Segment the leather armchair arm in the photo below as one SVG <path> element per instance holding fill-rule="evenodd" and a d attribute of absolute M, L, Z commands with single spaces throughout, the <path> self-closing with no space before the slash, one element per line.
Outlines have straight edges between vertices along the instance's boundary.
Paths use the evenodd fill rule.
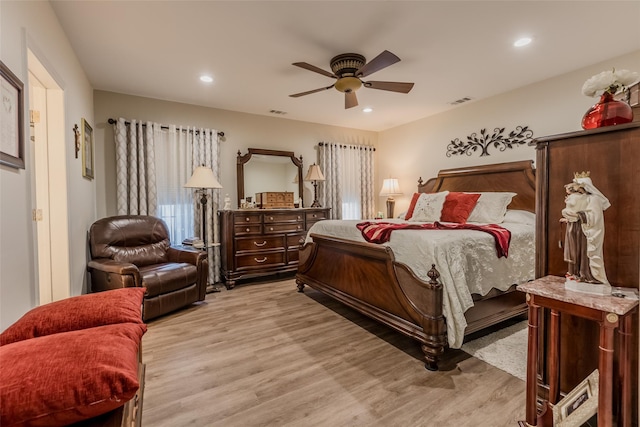
<path fill-rule="evenodd" d="M 183 262 L 192 264 L 196 266 L 198 279 L 197 283 L 198 287 L 198 300 L 201 301 L 205 299 L 206 295 L 206 289 L 208 285 L 209 266 L 207 252 L 205 251 L 194 248 L 184 248 L 170 247 L 168 250 L 168 257 L 170 262 Z"/>
<path fill-rule="evenodd" d="M 186 249 L 174 247 L 169 247 L 167 251 L 169 262 L 183 262 L 192 264 L 197 266 L 205 260 L 207 259 L 207 252 L 199 249 L 193 248 Z"/>
<path fill-rule="evenodd" d="M 133 263 L 120 262 L 104 258 L 106 259 L 94 259 L 88 262 L 87 268 L 92 277 L 92 292 L 128 287 L 138 287 L 142 286 L 142 279 L 138 268 Z"/>

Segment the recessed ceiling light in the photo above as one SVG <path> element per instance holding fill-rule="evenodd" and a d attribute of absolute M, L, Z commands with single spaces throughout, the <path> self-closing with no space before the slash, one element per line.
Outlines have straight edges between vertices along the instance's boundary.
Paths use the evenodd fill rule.
<path fill-rule="evenodd" d="M 364 107 L 362 111 L 365 113 L 369 113 L 373 111 L 374 110 L 370 107 L 366 107 L 365 109 Z"/>
<path fill-rule="evenodd" d="M 520 47 L 525 46 L 531 43 L 532 39 L 529 37 L 524 37 L 515 41 L 514 44 L 515 47 Z"/>
<path fill-rule="evenodd" d="M 201 82 L 209 83 L 213 82 L 213 78 L 211 76 L 205 75 L 200 76 L 200 78 Z"/>

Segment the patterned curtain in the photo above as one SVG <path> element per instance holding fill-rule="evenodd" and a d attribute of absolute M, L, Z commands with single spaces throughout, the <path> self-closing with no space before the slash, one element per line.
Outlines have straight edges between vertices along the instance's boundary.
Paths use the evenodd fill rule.
<path fill-rule="evenodd" d="M 219 226 L 218 216 L 216 212 L 221 209 L 222 189 L 206 189 L 208 201 L 206 207 L 207 210 L 205 214 L 206 228 L 207 233 L 206 240 L 209 246 L 208 250 L 210 271 L 209 276 L 213 283 L 220 283 L 220 268 L 221 264 Z M 193 129 L 186 134 L 192 139 L 190 144 L 192 152 L 192 170 L 199 166 L 206 166 L 212 169 L 215 177 L 220 183 L 220 147 L 218 133 L 216 130 L 208 129 Z M 202 216 L 201 209 L 200 194 L 194 193 L 193 197 L 194 205 L 198 205 L 194 212 L 194 221 L 196 225 L 196 231 L 201 230 Z M 197 235 L 203 234 L 198 231 Z"/>
<path fill-rule="evenodd" d="M 131 125 L 125 125 L 126 119 L 118 118 L 116 125 L 116 153 L 118 214 L 150 215 L 162 218 L 168 224 L 172 244 L 180 244 L 184 238 L 202 235 L 202 205 L 200 201 L 200 193 L 183 186 L 188 180 L 197 166 L 205 165 L 211 168 L 219 181 L 220 169 L 220 148 L 217 130 L 180 127 L 173 125 L 165 126 L 155 123 L 142 123 L 131 119 Z M 208 202 L 205 211 L 209 262 L 209 280 L 213 283 L 220 282 L 220 239 L 217 212 L 220 208 L 221 189 L 208 189 L 207 194 Z"/>
<path fill-rule="evenodd" d="M 157 198 L 155 174 L 155 153 L 153 133 L 157 124 L 149 122 L 145 124 L 133 119 L 128 127 L 125 123 L 125 119 L 119 118 L 116 123 L 115 131 L 116 155 L 117 211 L 119 215 L 157 215 Z"/>
<path fill-rule="evenodd" d="M 366 145 L 354 145 L 320 142 L 318 149 L 318 163 L 325 177 L 325 181 L 319 183 L 318 188 L 319 198 L 324 207 L 331 207 L 331 219 L 360 219 L 373 218 L 375 213 L 374 186 L 374 148 Z"/>

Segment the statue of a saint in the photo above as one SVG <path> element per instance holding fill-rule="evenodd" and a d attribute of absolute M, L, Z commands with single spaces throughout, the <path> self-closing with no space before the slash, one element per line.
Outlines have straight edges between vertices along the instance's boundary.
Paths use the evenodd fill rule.
<path fill-rule="evenodd" d="M 605 272 L 603 257 L 604 227 L 604 211 L 610 206 L 610 202 L 593 184 L 588 172 L 574 173 L 574 180 L 565 186 L 566 193 L 565 202 L 565 207 L 562 211 L 563 218 L 559 221 L 567 224 L 564 249 L 564 259 L 568 263 L 567 282 L 575 283 L 577 282 L 607 285 L 601 289 L 605 292 L 610 289 Z"/>
<path fill-rule="evenodd" d="M 228 194 L 226 194 L 224 198 L 224 203 L 223 210 L 227 210 L 231 209 L 231 200 Z"/>

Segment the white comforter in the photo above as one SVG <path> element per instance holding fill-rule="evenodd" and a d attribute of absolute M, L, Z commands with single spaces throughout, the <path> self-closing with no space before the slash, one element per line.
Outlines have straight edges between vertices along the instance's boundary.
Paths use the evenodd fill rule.
<path fill-rule="evenodd" d="M 494 238 L 488 233 L 471 230 L 393 230 L 389 242 L 383 244 L 392 248 L 396 260 L 409 266 L 418 277 L 425 281 L 429 280 L 427 273 L 433 263 L 437 266 L 444 291 L 443 310 L 446 321 L 449 346 L 453 348 L 460 348 L 464 337 L 464 331 L 467 325 L 464 312 L 473 306 L 472 294 L 485 295 L 494 287 L 502 291 L 508 289 L 511 285 L 525 282 L 534 278 L 535 252 L 535 225 L 505 222 L 498 224 L 512 232 L 508 258 L 497 258 Z M 309 231 L 307 242 L 311 233 L 365 242 L 360 231 L 355 227 L 361 220 L 326 220 L 315 223 Z M 383 221 L 404 223 L 406 220 L 388 219 Z"/>

